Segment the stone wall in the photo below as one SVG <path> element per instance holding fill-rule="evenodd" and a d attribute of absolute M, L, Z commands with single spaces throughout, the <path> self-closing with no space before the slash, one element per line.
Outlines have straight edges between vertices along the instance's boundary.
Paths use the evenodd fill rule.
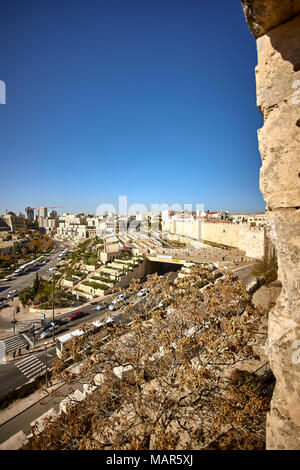
<path fill-rule="evenodd" d="M 209 241 L 230 246 L 237 248 L 239 247 L 240 233 L 240 224 L 231 223 L 215 222 L 203 222 L 201 228 L 201 236 L 202 240 Z"/>
<path fill-rule="evenodd" d="M 209 222 L 196 220 L 181 222 L 178 232 L 178 221 L 173 229 L 177 231 L 169 236 L 170 239 L 174 239 L 186 243 L 187 247 L 196 248 L 202 248 L 202 240 L 234 247 L 244 251 L 246 256 L 251 258 L 260 259 L 266 255 L 271 253 L 266 229 L 262 226 L 256 227 L 251 227 L 249 223 L 213 222 Z"/>
<path fill-rule="evenodd" d="M 240 224 L 239 237 L 239 242 L 238 249 L 245 251 L 246 255 L 247 256 L 252 258 L 259 259 L 263 258 L 266 254 L 267 241 L 266 238 L 266 231 L 265 227 L 245 227 L 244 224 Z"/>
<path fill-rule="evenodd" d="M 256 68 L 257 104 L 264 117 L 264 126 L 258 131 L 259 147 L 262 159 L 262 166 L 260 174 L 260 186 L 267 205 L 267 222 L 270 228 L 270 234 L 276 248 L 279 267 L 279 278 L 282 283 L 282 291 L 274 308 L 269 314 L 268 353 L 271 367 L 276 378 L 276 385 L 267 422 L 267 449 L 300 449 L 300 311 L 300 128 L 300 0 L 242 0 L 246 18 L 252 32 L 257 39 L 258 64 Z"/>

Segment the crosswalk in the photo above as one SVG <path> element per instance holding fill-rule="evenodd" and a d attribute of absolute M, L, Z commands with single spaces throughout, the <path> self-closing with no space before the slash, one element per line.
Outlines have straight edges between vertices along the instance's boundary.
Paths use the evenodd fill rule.
<path fill-rule="evenodd" d="M 18 322 L 15 325 L 15 329 L 16 333 L 23 332 L 29 330 L 33 324 L 35 325 L 35 329 L 42 326 L 40 320 L 29 321 L 27 320 L 28 321 Z M 13 330 L 13 328 L 10 329 Z"/>
<path fill-rule="evenodd" d="M 18 349 L 18 348 L 22 349 L 26 347 L 28 344 L 24 338 L 23 336 L 19 335 L 18 336 L 14 336 L 10 338 L 6 339 L 1 342 L 4 347 L 5 353 L 8 354 L 12 354 L 14 350 L 16 353 Z"/>
<path fill-rule="evenodd" d="M 30 356 L 16 362 L 15 361 L 15 365 L 24 376 L 29 379 L 32 379 L 37 376 L 44 372 L 46 368 L 45 364 L 41 361 L 34 355 L 30 355 Z"/>

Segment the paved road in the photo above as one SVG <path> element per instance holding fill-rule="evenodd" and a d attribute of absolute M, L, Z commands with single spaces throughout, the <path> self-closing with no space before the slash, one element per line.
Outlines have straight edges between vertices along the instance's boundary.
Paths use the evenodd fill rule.
<path fill-rule="evenodd" d="M 24 354 L 15 360 L 1 365 L 0 368 L 0 396 L 4 395 L 10 391 L 19 387 L 45 371 L 46 367 L 45 366 L 46 362 L 45 349 L 42 345 L 41 348 L 33 353 Z M 51 365 L 51 361 L 55 356 L 55 348 L 51 347 L 47 352 L 47 361 L 49 368 Z"/>
<path fill-rule="evenodd" d="M 35 404 L 6 423 L 0 426 L 0 444 L 21 430 L 27 435 L 30 433 L 30 424 L 44 413 L 52 408 L 58 411 L 60 402 L 66 395 L 70 393 L 70 385 L 65 385 L 58 390 L 54 395 Z M 24 356 L 24 358 L 7 364 L 0 368 L 0 396 L 4 394 L 5 384 L 8 380 L 14 389 L 27 381 L 40 373 L 44 372 L 46 368 L 45 363 L 46 361 L 44 348 L 42 344 L 40 350 L 31 355 Z M 101 319 L 109 315 L 114 317 L 117 324 L 123 324 L 129 320 L 126 316 L 118 311 L 111 312 L 107 309 L 104 309 L 100 316 L 95 304 L 83 309 L 89 312 L 88 316 L 84 319 L 77 320 L 69 324 L 68 327 L 77 327 L 87 319 L 92 320 L 97 317 Z M 47 350 L 47 364 L 51 366 L 51 361 L 55 356 L 55 349 L 53 346 Z M 82 391 L 82 379 L 80 383 L 71 385 L 72 390 L 78 389 Z M 145 300 L 143 297 L 139 302 Z"/>
<path fill-rule="evenodd" d="M 46 341 L 52 340 L 52 337 L 38 342 L 38 333 L 36 334 L 36 347 L 34 351 L 24 354 L 25 350 L 21 349 L 23 353 L 21 357 L 18 357 L 13 361 L 0 365 L 0 396 L 1 396 L 18 387 L 24 384 L 37 375 L 31 374 L 31 372 L 37 372 L 42 373 L 44 369 L 36 367 L 34 368 L 30 366 L 38 366 L 37 359 L 45 364 L 45 347 L 44 345 Z M 70 313 L 65 314 L 58 317 L 64 321 L 64 323 L 55 334 L 59 336 L 77 328 L 84 323 L 97 319 L 101 320 L 112 314 L 106 308 L 98 312 L 96 304 L 91 304 L 83 309 L 83 311 L 88 314 L 84 317 L 77 320 L 68 321 L 67 318 Z M 3 341 L 6 350 L 9 354 L 20 346 L 24 348 L 27 344 L 21 335 L 16 335 Z M 55 356 L 55 349 L 53 346 L 48 350 L 47 355 L 48 359 Z M 34 356 L 35 360 L 30 358 Z M 39 351 L 35 351 L 37 347 Z"/>
<path fill-rule="evenodd" d="M 59 409 L 59 405 L 63 398 L 68 395 L 72 391 L 78 389 L 82 391 L 84 386 L 80 383 L 76 384 L 68 385 L 63 386 L 56 391 L 53 396 L 43 399 L 24 411 L 13 418 L 9 421 L 0 426 L 0 443 L 2 443 L 21 430 L 27 435 L 31 432 L 30 425 L 33 421 L 52 408 L 56 411 L 60 410 Z"/>
<path fill-rule="evenodd" d="M 235 271 L 235 273 L 239 278 L 242 281 L 247 285 L 256 278 L 251 274 L 254 264 L 250 264 L 252 265 L 247 266 Z"/>
<path fill-rule="evenodd" d="M 7 298 L 8 292 L 11 290 L 21 290 L 26 287 L 30 286 L 34 281 L 37 273 L 44 278 L 50 278 L 49 268 L 55 267 L 58 261 L 57 256 L 61 252 L 65 245 L 59 242 L 55 242 L 55 246 L 54 251 L 50 254 L 45 256 L 51 261 L 36 266 L 29 271 L 19 276 L 12 276 L 9 281 L 0 280 L 0 297 Z M 12 326 L 9 320 L 1 318 L 1 309 L 0 312 L 0 329 L 12 331 Z M 7 304 L 8 306 L 12 303 L 8 300 Z"/>
<path fill-rule="evenodd" d="M 30 270 L 19 276 L 13 276 L 7 281 L 0 280 L 0 297 L 7 297 L 9 291 L 14 289 L 19 290 L 32 284 L 36 276 L 36 271 L 41 276 L 46 278 L 50 278 L 49 267 L 55 267 L 58 261 L 57 256 L 62 250 L 65 246 L 64 244 L 55 241 L 55 247 L 52 253 L 48 255 L 44 255 L 51 260 L 47 263 L 43 263 L 39 265 L 34 267 Z"/>

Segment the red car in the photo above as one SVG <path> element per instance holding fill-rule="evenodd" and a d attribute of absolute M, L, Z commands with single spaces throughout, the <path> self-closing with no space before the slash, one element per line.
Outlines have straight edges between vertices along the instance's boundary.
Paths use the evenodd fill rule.
<path fill-rule="evenodd" d="M 73 320 L 80 318 L 88 314 L 84 313 L 86 312 L 80 311 L 78 311 L 73 313 L 68 316 L 68 320 L 72 321 Z"/>

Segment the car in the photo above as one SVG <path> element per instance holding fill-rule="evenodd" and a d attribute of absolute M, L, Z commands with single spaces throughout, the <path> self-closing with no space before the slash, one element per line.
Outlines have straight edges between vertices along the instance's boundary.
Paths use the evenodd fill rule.
<path fill-rule="evenodd" d="M 119 300 L 117 301 L 121 301 L 127 298 L 127 295 L 124 293 L 123 293 L 119 295 L 117 299 Z"/>
<path fill-rule="evenodd" d="M 149 289 L 143 288 L 142 290 L 137 293 L 137 296 L 141 297 L 147 295 L 149 293 Z"/>
<path fill-rule="evenodd" d="M 43 330 L 41 334 L 40 335 L 40 339 L 43 339 L 47 337 L 52 335 L 53 333 L 53 326 L 51 326 L 48 328 Z M 54 327 L 54 331 L 58 329 L 59 329 L 60 326 L 59 325 L 55 325 Z"/>
<path fill-rule="evenodd" d="M 1 280 L 6 281 L 12 281 L 13 279 L 13 277 L 9 278 L 11 277 L 5 277 Z"/>
<path fill-rule="evenodd" d="M 9 299 L 15 297 L 18 293 L 18 291 L 16 290 L 11 290 L 13 291 L 9 291 L 8 294 L 7 298 Z"/>
<path fill-rule="evenodd" d="M 43 330 L 45 330 L 53 326 L 53 321 L 54 320 L 50 321 L 43 326 Z M 55 326 L 56 325 L 61 326 L 63 324 L 62 320 L 56 319 L 54 321 Z"/>
<path fill-rule="evenodd" d="M 115 311 L 116 309 L 116 308 L 115 304 L 111 303 L 108 307 L 109 310 L 111 311 Z"/>
<path fill-rule="evenodd" d="M 78 311 L 73 313 L 68 316 L 68 320 L 72 321 L 73 320 L 80 318 L 86 315 L 87 315 L 87 313 L 82 311 Z"/>

